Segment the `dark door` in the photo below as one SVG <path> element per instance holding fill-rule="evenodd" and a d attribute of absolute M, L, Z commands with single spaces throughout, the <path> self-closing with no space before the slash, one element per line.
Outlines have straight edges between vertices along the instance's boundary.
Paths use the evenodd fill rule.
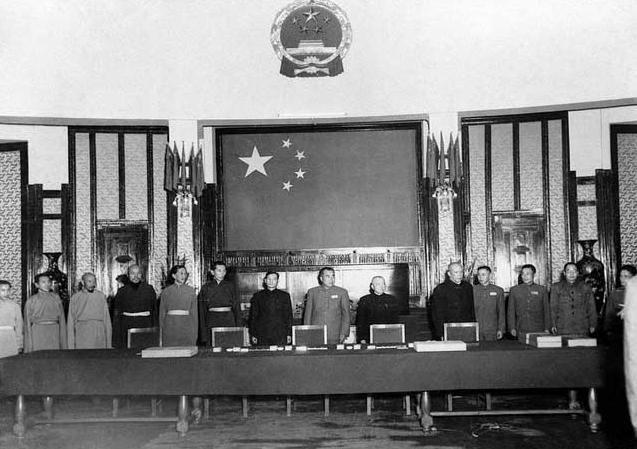
<path fill-rule="evenodd" d="M 547 286 L 548 279 L 547 258 L 545 244 L 545 221 L 543 216 L 535 214 L 507 213 L 505 214 L 494 214 L 493 219 L 495 258 L 494 268 L 496 283 L 507 291 L 513 286 L 518 284 L 518 278 L 522 266 L 526 264 L 533 264 L 537 270 L 535 282 Z"/>
<path fill-rule="evenodd" d="M 142 268 L 145 280 L 147 279 L 148 259 L 148 229 L 142 225 L 132 225 L 134 226 L 98 227 L 97 236 L 97 249 L 98 257 L 96 274 L 98 286 L 109 297 L 114 296 L 117 290 L 116 277 L 121 274 L 126 274 L 129 266 L 137 264 Z"/>

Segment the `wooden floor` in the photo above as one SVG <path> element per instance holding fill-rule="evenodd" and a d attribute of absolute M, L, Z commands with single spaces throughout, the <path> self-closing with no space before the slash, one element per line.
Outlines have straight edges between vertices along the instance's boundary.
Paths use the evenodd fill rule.
<path fill-rule="evenodd" d="M 178 447 L 184 449 L 216 448 L 247 449 L 278 448 L 480 448 L 633 449 L 637 448 L 629 433 L 604 426 L 600 432 L 591 434 L 583 416 L 572 418 L 568 415 L 544 416 L 436 417 L 437 432 L 431 436 L 421 433 L 417 417 L 403 415 L 400 396 L 376 396 L 374 402 L 375 409 L 370 417 L 365 414 L 365 398 L 356 396 L 332 397 L 330 417 L 323 417 L 321 397 L 295 398 L 292 417 L 285 416 L 285 398 L 250 398 L 248 419 L 241 416 L 241 399 L 228 397 L 214 398 L 211 402 L 211 418 L 191 427 L 186 437 L 179 438 L 172 422 L 33 425 L 33 421 L 43 419 L 41 400 L 29 397 L 27 404 L 30 419 L 26 438 L 19 440 L 11 434 L 13 406 L 11 399 L 3 399 L 0 408 L 0 448 L 69 448 L 128 448 L 161 449 Z M 63 397 L 55 400 L 55 418 L 106 417 L 110 415 L 112 401 L 108 398 L 91 399 Z M 494 397 L 494 407 L 513 408 L 526 403 L 532 407 L 567 406 L 566 394 L 561 392 L 545 392 L 532 396 L 509 395 Z M 121 400 L 120 416 L 150 416 L 150 401 L 146 398 L 132 398 L 127 408 L 125 399 Z M 453 404 L 457 409 L 481 407 L 478 396 L 462 396 Z M 177 403 L 175 398 L 163 398 L 160 414 L 167 417 L 174 416 Z M 441 409 L 444 405 L 443 395 L 434 399 L 434 408 Z"/>

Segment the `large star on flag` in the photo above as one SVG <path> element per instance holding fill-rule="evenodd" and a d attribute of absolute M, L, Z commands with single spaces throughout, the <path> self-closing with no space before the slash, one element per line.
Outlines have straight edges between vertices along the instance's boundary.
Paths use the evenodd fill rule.
<path fill-rule="evenodd" d="M 240 160 L 248 165 L 244 178 L 245 177 L 249 176 L 252 172 L 257 171 L 267 176 L 265 169 L 264 164 L 274 156 L 261 156 L 258 151 L 256 144 L 253 149 L 252 155 L 249 157 L 239 157 Z"/>

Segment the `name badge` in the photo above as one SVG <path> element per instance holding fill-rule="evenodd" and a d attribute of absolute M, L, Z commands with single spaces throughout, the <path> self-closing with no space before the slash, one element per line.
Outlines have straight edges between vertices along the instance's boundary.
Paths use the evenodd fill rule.
<path fill-rule="evenodd" d="M 330 296 L 332 300 L 333 299 L 338 299 L 339 296 L 336 294 L 334 294 Z"/>
<path fill-rule="evenodd" d="M 492 296 L 497 296 L 497 292 L 490 292 L 489 295 Z"/>
<path fill-rule="evenodd" d="M 536 291 L 534 291 L 529 292 L 533 295 L 537 295 L 540 293 Z"/>

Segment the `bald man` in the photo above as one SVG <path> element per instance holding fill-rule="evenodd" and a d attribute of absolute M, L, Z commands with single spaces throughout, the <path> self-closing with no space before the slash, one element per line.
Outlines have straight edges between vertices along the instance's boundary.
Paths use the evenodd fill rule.
<path fill-rule="evenodd" d="M 141 268 L 137 265 L 131 265 L 128 271 L 129 283 L 118 290 L 114 300 L 114 314 L 118 322 L 118 339 L 116 343 L 116 347 L 127 348 L 127 337 L 128 329 L 135 328 L 144 328 L 153 327 L 157 321 L 156 317 L 157 313 L 157 298 L 154 288 L 143 281 L 143 274 Z"/>
<path fill-rule="evenodd" d="M 375 324 L 393 324 L 399 322 L 400 305 L 394 296 L 385 293 L 386 287 L 385 279 L 381 276 L 376 276 L 371 279 L 370 290 L 371 293 L 360 298 L 357 309 L 356 318 L 356 335 L 359 342 L 364 344 L 369 343 L 370 325 Z"/>
<path fill-rule="evenodd" d="M 96 289 L 96 279 L 94 273 L 85 273 L 82 277 L 82 290 L 74 294 L 70 300 L 67 324 L 68 345 L 69 349 L 86 349 L 111 348 L 111 341 L 112 331 L 111 320 L 105 295 L 100 291 Z"/>
<path fill-rule="evenodd" d="M 459 263 L 455 262 L 448 265 L 447 276 L 444 282 L 438 285 L 434 290 L 431 299 L 432 328 L 434 339 L 441 340 L 444 335 L 444 323 L 453 322 L 476 322 L 473 293 L 473 286 L 464 280 L 464 273 L 463 266 Z"/>

